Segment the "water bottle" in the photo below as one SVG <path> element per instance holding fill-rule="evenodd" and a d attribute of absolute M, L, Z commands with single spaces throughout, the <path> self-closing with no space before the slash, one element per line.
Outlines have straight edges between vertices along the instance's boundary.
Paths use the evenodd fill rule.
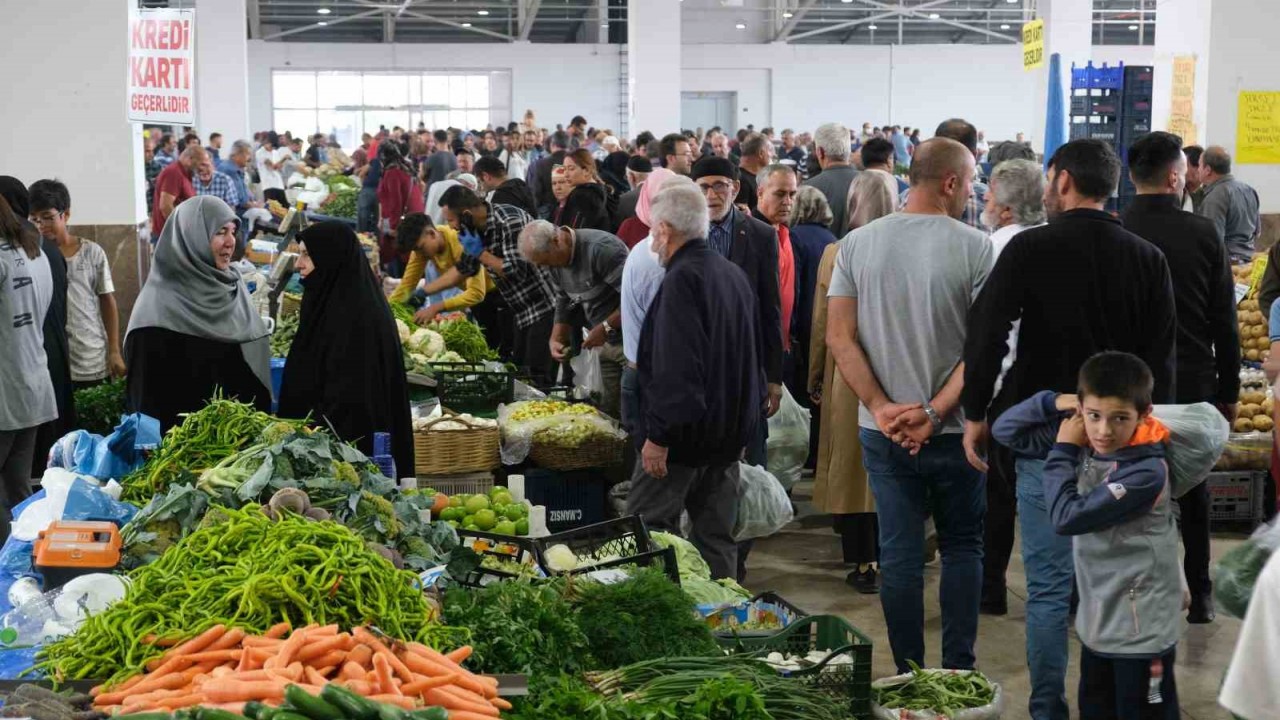
<path fill-rule="evenodd" d="M 57 615 L 47 600 L 41 595 L 28 600 L 4 615 L 0 622 L 0 644 L 10 647 L 22 647 L 42 644 L 46 639 L 46 628 L 53 630 L 58 621 Z"/>

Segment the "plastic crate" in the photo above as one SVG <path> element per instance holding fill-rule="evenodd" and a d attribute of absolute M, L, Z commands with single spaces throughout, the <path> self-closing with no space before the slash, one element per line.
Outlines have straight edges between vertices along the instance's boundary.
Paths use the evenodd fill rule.
<path fill-rule="evenodd" d="M 797 621 L 811 615 L 775 593 L 771 592 L 764 592 L 750 599 L 728 607 L 722 605 L 700 604 L 698 609 L 717 637 L 724 638 L 744 637 L 759 638 L 775 636 Z M 762 615 L 777 618 L 781 626 L 775 629 L 741 629 L 740 626 Z"/>
<path fill-rule="evenodd" d="M 514 395 L 514 374 L 506 370 L 492 370 L 478 364 L 466 363 L 434 364 L 432 370 L 437 383 L 437 395 L 442 406 L 457 413 L 467 413 L 478 416 L 495 417 L 499 405 L 512 402 Z"/>
<path fill-rule="evenodd" d="M 471 548 L 483 558 L 488 557 L 512 560 L 523 565 L 528 565 L 530 576 L 541 577 L 545 574 L 537 560 L 537 555 L 531 538 L 507 536 L 488 532 L 459 530 L 458 535 L 462 544 Z M 460 584 L 473 587 L 480 587 L 495 582 L 518 579 L 521 575 L 501 569 L 479 566 L 465 577 L 458 580 Z"/>
<path fill-rule="evenodd" d="M 595 469 L 571 470 L 554 470 L 536 467 L 529 467 L 524 470 L 525 482 L 525 496 L 535 505 L 544 505 L 547 509 L 547 528 L 552 534 L 602 522 L 605 518 L 607 483 L 604 477 Z"/>
<path fill-rule="evenodd" d="M 802 656 L 816 650 L 827 653 L 825 659 L 811 667 L 794 671 L 781 671 L 782 675 L 802 683 L 828 696 L 848 709 L 852 717 L 870 718 L 870 694 L 872 663 L 872 640 L 841 617 L 830 615 L 815 615 L 796 621 L 779 633 L 765 637 L 718 637 L 717 642 L 725 649 L 745 653 L 763 655 L 773 652 Z M 852 663 L 838 664 L 831 662 L 844 653 L 851 655 Z"/>
<path fill-rule="evenodd" d="M 1267 471 L 1225 471 L 1209 473 L 1205 481 L 1210 499 L 1209 518 L 1211 522 L 1246 522 L 1253 523 L 1261 520 L 1263 513 L 1263 489 Z"/>
<path fill-rule="evenodd" d="M 417 476 L 417 488 L 431 488 L 446 495 L 462 494 L 466 495 L 485 494 L 495 486 L 494 474 L 487 472 L 478 472 L 469 474 L 455 475 Z"/>
<path fill-rule="evenodd" d="M 557 574 L 549 568 L 546 558 L 547 549 L 557 545 L 564 545 L 580 558 L 595 556 L 616 556 L 614 560 L 588 565 L 565 574 L 578 574 L 628 565 L 651 566 L 661 564 L 664 571 L 675 582 L 679 583 L 679 573 L 674 549 L 660 547 L 653 542 L 642 518 L 635 515 L 592 524 L 533 540 L 539 561 L 549 573 Z"/>

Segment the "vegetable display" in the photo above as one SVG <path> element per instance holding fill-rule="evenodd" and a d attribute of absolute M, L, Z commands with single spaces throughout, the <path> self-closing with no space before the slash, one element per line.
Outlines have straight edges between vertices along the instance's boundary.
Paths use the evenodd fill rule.
<path fill-rule="evenodd" d="M 165 491 L 169 486 L 186 474 L 195 473 L 213 466 L 234 453 L 257 442 L 264 437 L 281 437 L 304 425 L 304 421 L 282 420 L 257 410 L 251 405 L 216 395 L 202 410 L 185 416 L 182 422 L 167 430 L 158 450 L 144 465 L 123 479 L 122 500 L 143 506 L 154 496 Z"/>
<path fill-rule="evenodd" d="M 516 503 L 506 488 L 494 487 L 489 494 L 455 494 L 447 498 L 447 505 L 442 506 L 436 513 L 439 518 L 456 528 L 497 533 L 501 535 L 528 535 L 529 529 L 528 508 L 522 503 Z"/>
<path fill-rule="evenodd" d="M 74 392 L 74 401 L 80 428 L 105 437 L 111 434 L 125 412 L 125 378 L 111 379 L 96 386 L 79 389 Z"/>
<path fill-rule="evenodd" d="M 416 573 L 396 570 L 387 559 L 366 547 L 365 541 L 351 530 L 332 522 L 313 522 L 293 514 L 273 523 L 256 505 L 242 510 L 222 509 L 207 516 L 203 526 L 165 552 L 158 560 L 131 572 L 125 598 L 89 618 L 77 632 L 42 649 L 37 668 L 57 679 L 105 678 L 110 683 L 138 672 L 162 650 L 146 640 L 183 640 L 220 624 L 261 634 L 282 621 L 295 625 L 336 623 L 344 629 L 373 622 L 395 638 L 417 638 L 431 619 L 429 607 L 416 585 Z"/>
<path fill-rule="evenodd" d="M 86 694 L 55 692 L 43 687 L 31 684 L 24 684 L 19 686 L 5 698 L 3 712 L 5 717 L 26 717 L 35 720 L 104 720 L 106 715 L 91 708 L 92 698 Z"/>
<path fill-rule="evenodd" d="M 722 578 L 718 580 L 711 580 L 710 568 L 692 543 L 678 536 L 663 532 L 651 532 L 650 536 L 654 543 L 660 547 L 671 547 L 675 549 L 682 589 L 697 603 L 716 606 L 748 600 L 752 597 L 751 593 L 731 578 Z"/>
<path fill-rule="evenodd" d="M 874 702 L 884 708 L 907 710 L 931 710 L 941 715 L 952 716 L 960 710 L 983 707 L 995 701 L 995 687 L 981 673 L 974 671 L 930 670 L 920 669 L 914 662 L 908 661 L 912 671 L 899 682 L 880 681 L 874 684 L 872 689 Z"/>
<path fill-rule="evenodd" d="M 299 715 L 308 720 L 366 720 L 370 717 L 407 720 L 398 710 L 415 710 L 425 703 L 433 706 L 430 714 L 412 716 L 416 719 L 465 717 L 466 712 L 491 718 L 511 705 L 497 696 L 497 681 L 473 674 L 461 665 L 471 653 L 465 646 L 445 654 L 418 643 L 400 643 L 364 626 L 340 633 L 337 625 L 312 625 L 289 632 L 288 623 L 280 623 L 259 636 L 218 625 L 153 660 L 147 673 L 136 675 L 114 687 L 102 686 L 94 689 L 94 703 L 98 710 L 131 714 L 204 706 L 263 720 Z"/>
<path fill-rule="evenodd" d="M 281 358 L 287 358 L 294 338 L 297 332 L 299 323 L 299 313 L 284 314 L 282 313 L 271 336 L 271 345 L 272 357 Z"/>
<path fill-rule="evenodd" d="M 446 349 L 459 355 L 463 361 L 473 363 L 497 359 L 497 354 L 490 349 L 480 326 L 475 323 L 465 319 L 437 321 L 433 327 L 442 337 Z"/>
<path fill-rule="evenodd" d="M 480 589 L 452 588 L 443 595 L 442 618 L 448 625 L 463 628 L 467 636 L 463 639 L 475 649 L 472 658 L 476 671 L 492 673 L 525 673 L 536 676 L 578 672 L 587 668 L 589 651 L 588 640 L 575 618 L 565 594 L 565 582 L 557 580 L 537 584 L 520 581 L 494 583 Z"/>
<path fill-rule="evenodd" d="M 344 185 L 335 186 L 331 183 L 329 187 L 331 194 L 321 205 L 319 209 L 322 214 L 334 217 L 353 219 L 357 217 L 359 187 L 354 188 Z"/>

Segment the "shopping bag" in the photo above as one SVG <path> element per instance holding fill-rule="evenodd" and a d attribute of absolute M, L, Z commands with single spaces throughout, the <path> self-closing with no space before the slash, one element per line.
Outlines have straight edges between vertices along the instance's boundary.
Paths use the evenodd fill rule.
<path fill-rule="evenodd" d="M 766 469 L 744 463 L 739 463 L 738 501 L 738 511 L 733 534 L 735 540 L 740 541 L 773 535 L 793 520 L 794 512 L 790 500 L 779 480 Z"/>
<path fill-rule="evenodd" d="M 783 393 L 778 412 L 768 419 L 767 468 L 788 491 L 800 480 L 804 465 L 808 457 L 810 445 L 810 411 L 800 406 L 784 385 Z"/>
<path fill-rule="evenodd" d="M 871 700 L 871 717 L 877 720 L 1000 720 L 1003 706 L 1002 687 L 993 681 L 994 695 L 993 701 L 985 706 L 960 710 L 950 715 L 933 709 L 917 710 L 884 707 Z M 903 684 L 913 679 L 913 674 L 909 673 L 873 681 L 872 689 Z M 939 672 L 969 673 L 975 671 L 951 670 Z"/>
<path fill-rule="evenodd" d="M 1155 405 L 1152 415 L 1169 429 L 1171 436 L 1166 449 L 1166 458 L 1169 468 L 1173 498 L 1179 498 L 1203 482 L 1222 454 L 1226 446 L 1230 432 L 1230 425 L 1218 409 L 1208 402 L 1182 405 Z"/>
<path fill-rule="evenodd" d="M 1214 593 L 1219 607 L 1225 612 L 1235 617 L 1243 619 L 1247 610 L 1257 578 L 1280 543 L 1280 521 L 1274 521 L 1258 528 L 1248 540 L 1225 553 L 1216 565 L 1214 572 Z"/>
<path fill-rule="evenodd" d="M 588 349 L 584 349 L 569 361 L 574 374 L 574 384 L 579 393 L 579 397 L 601 398 L 604 394 L 604 388 L 600 360 L 602 350 L 601 346 Z"/>

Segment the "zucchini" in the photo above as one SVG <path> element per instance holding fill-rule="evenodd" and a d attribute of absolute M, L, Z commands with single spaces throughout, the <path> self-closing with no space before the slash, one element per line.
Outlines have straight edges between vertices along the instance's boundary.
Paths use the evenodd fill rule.
<path fill-rule="evenodd" d="M 343 711 L 319 697 L 310 694 L 302 688 L 296 685 L 289 685 L 285 691 L 285 700 L 295 708 L 299 713 L 308 717 L 312 720 L 345 720 Z"/>
<path fill-rule="evenodd" d="M 329 683 L 321 691 L 320 698 L 339 710 L 347 720 L 378 720 L 379 705 L 350 691 L 334 683 Z M 282 720 L 276 717 L 271 720 Z"/>
<path fill-rule="evenodd" d="M 255 700 L 246 702 L 242 711 L 243 715 L 250 720 L 259 720 L 259 713 L 268 708 L 264 703 Z M 260 719 L 263 720 L 269 720 L 269 716 Z"/>
<path fill-rule="evenodd" d="M 196 720 L 243 720 L 241 716 L 228 711 L 216 708 L 211 708 L 199 707 L 196 712 Z"/>
<path fill-rule="evenodd" d="M 393 705 L 383 703 L 379 703 L 378 720 L 410 720 L 406 712 L 402 709 Z"/>
<path fill-rule="evenodd" d="M 433 706 L 413 711 L 408 714 L 415 720 L 448 720 L 448 712 L 445 708 L 437 706 Z"/>
<path fill-rule="evenodd" d="M 305 716 L 289 710 L 283 710 L 272 716 L 272 720 L 310 720 Z"/>

